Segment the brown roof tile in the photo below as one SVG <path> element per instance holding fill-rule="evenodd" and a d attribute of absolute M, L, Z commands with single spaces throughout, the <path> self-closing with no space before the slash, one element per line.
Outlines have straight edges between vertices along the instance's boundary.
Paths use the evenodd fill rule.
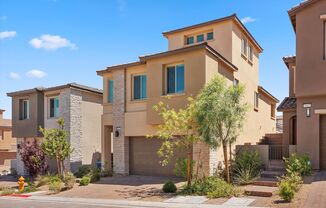
<path fill-rule="evenodd" d="M 278 107 L 277 110 L 280 111 L 295 110 L 296 108 L 296 98 L 292 97 L 286 97 Z"/>

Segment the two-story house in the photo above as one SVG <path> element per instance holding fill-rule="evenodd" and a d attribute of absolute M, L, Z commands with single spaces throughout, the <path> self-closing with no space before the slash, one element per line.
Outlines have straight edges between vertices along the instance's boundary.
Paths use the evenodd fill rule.
<path fill-rule="evenodd" d="M 251 143 L 255 144 L 267 133 L 275 132 L 275 107 L 278 100 L 259 85 L 259 56 L 263 49 L 241 22 L 235 14 L 226 17 L 162 33 L 168 41 L 168 51 L 139 57 L 139 61 L 114 66 L 110 66 L 96 73 L 103 77 L 103 87 L 104 91 L 103 100 L 102 131 L 102 163 L 111 164 L 111 151 L 113 151 L 113 172 L 120 174 L 166 175 L 172 175 L 176 158 L 185 156 L 184 152 L 176 150 L 174 160 L 164 167 L 159 164 L 160 159 L 157 155 L 157 151 L 161 144 L 161 140 L 145 138 L 147 134 L 155 134 L 157 125 L 162 122 L 160 116 L 153 110 L 153 106 L 162 101 L 174 108 L 180 108 L 186 106 L 188 96 L 195 96 L 214 75 L 219 74 L 225 77 L 230 85 L 240 83 L 246 85 L 245 101 L 251 105 L 242 134 L 237 140 L 237 144 Z M 221 148 L 211 149 L 202 144 L 198 144 L 193 147 L 193 158 L 202 163 L 202 171 L 208 175 L 214 173 L 223 160 Z"/>
<path fill-rule="evenodd" d="M 3 118 L 3 114 L 5 110 L 1 109 L 0 110 L 0 175 L 3 171 L 6 172 L 10 172 L 11 168 L 15 168 L 16 150 L 16 139 L 12 137 L 12 123 L 10 119 L 5 119 Z"/>
<path fill-rule="evenodd" d="M 296 145 L 298 154 L 308 153 L 311 158 L 314 169 L 326 169 L 326 75 L 326 0 L 308 0 L 294 7 L 288 11 L 296 36 L 296 55 L 284 57 L 283 59 L 289 71 L 289 97 L 285 98 L 278 108 L 278 110 L 283 112 L 283 145 Z"/>
<path fill-rule="evenodd" d="M 35 139 L 40 142 L 42 141 L 42 135 L 39 130 L 40 127 L 49 128 L 59 128 L 56 122 L 58 118 L 64 118 L 65 122 L 65 129 L 68 133 L 68 140 L 74 150 L 66 162 L 66 169 L 75 172 L 80 165 L 95 165 L 97 161 L 101 158 L 100 154 L 101 148 L 101 132 L 100 128 L 101 124 L 102 100 L 102 91 L 94 88 L 74 83 L 48 88 L 39 87 L 37 88 L 8 93 L 6 94 L 12 98 L 12 116 L 13 136 L 17 138 L 18 147 L 23 142 L 29 143 Z M 23 163 L 18 152 L 17 157 L 17 170 L 18 174 L 26 174 Z M 56 170 L 55 161 L 49 161 L 50 172 Z"/>

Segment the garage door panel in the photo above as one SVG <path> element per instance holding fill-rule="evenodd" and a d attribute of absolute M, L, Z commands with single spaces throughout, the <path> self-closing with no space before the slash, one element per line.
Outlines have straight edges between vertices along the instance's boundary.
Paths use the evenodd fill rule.
<path fill-rule="evenodd" d="M 130 170 L 130 174 L 141 175 L 147 175 L 170 176 L 174 176 L 174 169 L 177 158 L 186 157 L 185 151 L 179 150 L 175 151 L 175 157 L 170 162 L 167 166 L 161 166 L 160 161 L 161 160 L 157 154 L 157 152 L 161 145 L 162 141 L 158 139 L 148 139 L 144 137 L 130 137 L 129 145 L 129 152 Z"/>

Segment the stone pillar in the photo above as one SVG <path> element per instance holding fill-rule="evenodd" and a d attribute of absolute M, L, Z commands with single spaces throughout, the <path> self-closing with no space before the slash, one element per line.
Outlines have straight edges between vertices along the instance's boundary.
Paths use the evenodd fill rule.
<path fill-rule="evenodd" d="M 129 174 L 129 138 L 125 136 L 125 106 L 126 86 L 125 69 L 120 69 L 122 70 L 117 70 L 113 71 L 114 88 L 113 99 L 113 104 L 112 108 L 113 112 L 113 134 L 119 127 L 120 131 L 120 135 L 116 138 L 114 134 L 113 143 L 113 166 L 114 173 L 118 174 L 127 175 Z"/>
<path fill-rule="evenodd" d="M 17 153 L 16 164 L 16 169 L 18 176 L 27 175 L 27 173 L 23 162 L 19 153 L 19 151 L 17 148 L 17 152 L 16 155 Z M 24 138 L 17 138 L 17 145 L 19 145 L 23 143 L 24 142 Z"/>
<path fill-rule="evenodd" d="M 101 149 L 101 153 L 102 169 L 112 171 L 111 162 L 112 164 L 111 157 L 111 146 L 112 148 L 111 140 L 112 126 L 108 126 L 102 125 L 102 134 Z M 103 125 L 103 122 L 102 123 Z"/>

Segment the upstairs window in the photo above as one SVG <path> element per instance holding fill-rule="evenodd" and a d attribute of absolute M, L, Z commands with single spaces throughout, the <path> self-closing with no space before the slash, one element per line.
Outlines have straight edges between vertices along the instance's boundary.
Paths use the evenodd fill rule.
<path fill-rule="evenodd" d="M 167 94 L 173 94 L 180 93 L 184 93 L 184 64 L 177 64 L 179 65 L 169 66 L 166 69 L 167 84 L 166 82 L 166 90 Z"/>
<path fill-rule="evenodd" d="M 234 87 L 235 86 L 239 85 L 239 80 L 238 79 L 234 79 L 233 82 Z"/>
<path fill-rule="evenodd" d="M 210 32 L 206 34 L 206 36 L 207 40 L 211 40 L 215 37 L 214 36 L 213 32 Z"/>
<path fill-rule="evenodd" d="M 253 59 L 253 49 L 251 45 L 249 45 L 248 48 L 248 55 L 249 61 L 251 61 L 252 63 Z"/>
<path fill-rule="evenodd" d="M 246 56 L 247 56 L 247 48 L 248 42 L 247 44 L 247 39 L 243 38 L 242 37 L 241 44 L 241 53 Z"/>
<path fill-rule="evenodd" d="M 254 94 L 254 108 L 257 109 L 259 108 L 259 94 L 260 93 L 256 92 Z"/>
<path fill-rule="evenodd" d="M 192 36 L 188 37 L 186 39 L 186 44 L 189 45 L 194 43 L 194 37 Z"/>
<path fill-rule="evenodd" d="M 271 118 L 274 119 L 275 119 L 275 108 L 276 108 L 274 104 L 271 104 Z"/>
<path fill-rule="evenodd" d="M 204 40 L 204 34 L 199 34 L 201 35 L 197 35 L 196 40 L 197 38 L 197 42 L 203 42 Z"/>
<path fill-rule="evenodd" d="M 146 87 L 147 77 L 146 75 L 136 75 L 134 76 L 133 77 L 133 100 L 137 100 L 146 99 L 147 97 Z"/>
<path fill-rule="evenodd" d="M 53 97 L 55 98 L 50 98 L 49 101 L 49 105 L 50 113 L 49 117 L 51 118 L 55 118 L 59 117 L 59 98 L 57 97 Z"/>
<path fill-rule="evenodd" d="M 114 81 L 110 79 L 109 81 L 108 79 L 108 103 L 113 103 L 113 99 L 114 87 Z"/>
<path fill-rule="evenodd" d="M 29 111 L 29 100 L 25 99 L 26 100 L 21 100 L 20 103 L 20 118 L 21 120 L 25 120 L 30 118 Z"/>

